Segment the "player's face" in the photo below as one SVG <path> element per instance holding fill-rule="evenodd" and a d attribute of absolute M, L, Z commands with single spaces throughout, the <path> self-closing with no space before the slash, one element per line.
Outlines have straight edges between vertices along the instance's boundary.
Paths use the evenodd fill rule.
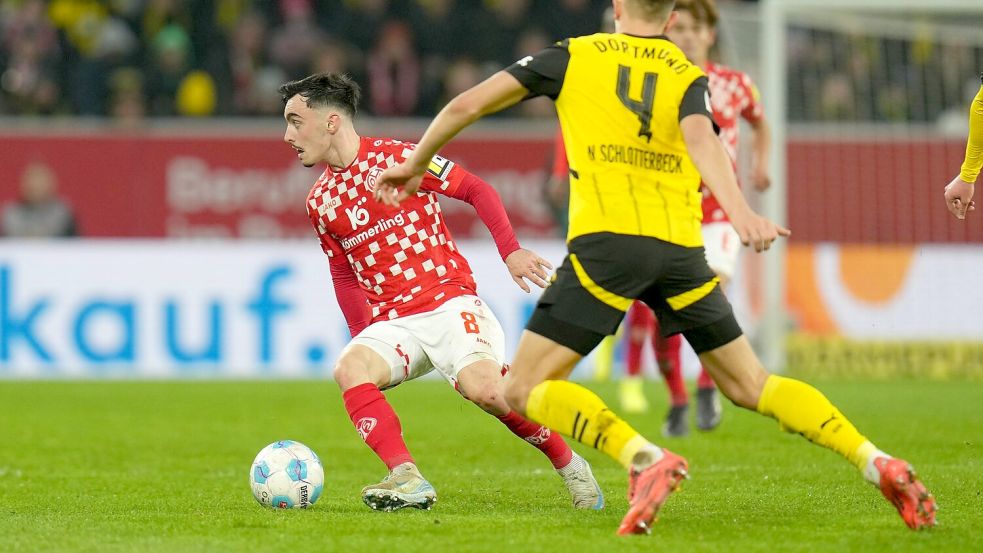
<path fill-rule="evenodd" d="M 712 47 L 714 38 L 712 29 L 703 22 L 697 20 L 687 11 L 676 11 L 677 17 L 675 24 L 668 29 L 667 35 L 684 53 L 692 61 L 701 65 L 705 63 L 708 57 L 710 48 Z"/>
<path fill-rule="evenodd" d="M 331 135 L 327 130 L 327 120 L 329 116 L 325 111 L 310 108 L 301 95 L 295 95 L 286 104 L 284 110 L 284 116 L 286 123 L 286 131 L 284 135 L 284 141 L 291 145 L 297 152 L 298 158 L 305 167 L 311 167 L 318 163 L 325 161 L 326 155 L 331 143 Z"/>

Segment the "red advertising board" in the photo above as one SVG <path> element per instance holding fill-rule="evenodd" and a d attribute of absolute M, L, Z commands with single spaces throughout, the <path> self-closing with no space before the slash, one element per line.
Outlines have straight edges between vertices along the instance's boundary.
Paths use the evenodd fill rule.
<path fill-rule="evenodd" d="M 305 197 L 322 169 L 305 169 L 275 131 L 269 136 L 254 135 L 238 137 L 232 131 L 213 136 L 194 133 L 182 135 L 153 133 L 130 135 L 95 132 L 83 134 L 26 134 L 0 136 L 0 203 L 15 199 L 21 174 L 32 161 L 47 164 L 57 174 L 59 194 L 74 207 L 82 235 L 97 237 L 229 237 L 258 238 L 313 237 L 305 212 Z M 550 161 L 551 147 L 549 136 L 537 138 L 461 138 L 442 153 L 493 184 L 502 197 L 517 232 L 526 237 L 555 235 L 553 221 L 542 200 L 543 184 Z M 470 206 L 452 199 L 442 202 L 447 222 L 457 237 L 481 236 L 481 224 Z"/>
<path fill-rule="evenodd" d="M 240 134 L 233 125 L 212 130 L 119 134 L 104 130 L 70 132 L 60 131 L 0 132 L 0 203 L 15 198 L 20 175 L 31 162 L 47 163 L 58 176 L 60 193 L 76 210 L 82 235 L 100 237 L 233 237 L 256 238 L 313 237 L 305 215 L 304 198 L 320 171 L 301 167 L 275 127 Z M 944 209 L 942 187 L 955 175 L 962 157 L 963 142 L 933 138 L 894 139 L 881 137 L 855 139 L 817 140 L 797 136 L 788 142 L 788 218 L 794 241 L 874 243 L 983 242 L 983 225 L 955 221 Z M 552 129 L 548 124 L 538 132 L 472 134 L 459 137 L 442 153 L 490 182 L 498 189 L 519 236 L 545 237 L 558 235 L 543 198 L 543 185 L 550 162 Z M 442 201 L 449 226 L 458 238 L 487 236 L 470 206 L 453 200 Z M 395 138 L 414 139 L 420 133 L 407 130 Z"/>

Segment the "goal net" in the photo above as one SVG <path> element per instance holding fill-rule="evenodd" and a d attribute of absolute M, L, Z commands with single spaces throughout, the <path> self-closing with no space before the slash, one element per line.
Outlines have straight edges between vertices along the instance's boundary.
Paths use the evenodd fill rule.
<path fill-rule="evenodd" d="M 969 104 L 979 88 L 983 62 L 983 0 L 762 0 L 760 5 L 722 4 L 718 50 L 722 61 L 748 73 L 757 81 L 773 132 L 772 189 L 762 196 L 748 192 L 749 199 L 766 215 L 791 227 L 794 236 L 763 256 L 747 253 L 730 294 L 752 341 L 770 369 L 882 371 L 884 357 L 905 370 L 979 371 L 983 375 L 983 325 L 965 314 L 983 309 L 983 300 L 956 296 L 961 280 L 981 269 L 983 225 L 956 221 L 945 210 L 941 189 L 957 174 L 964 150 Z"/>

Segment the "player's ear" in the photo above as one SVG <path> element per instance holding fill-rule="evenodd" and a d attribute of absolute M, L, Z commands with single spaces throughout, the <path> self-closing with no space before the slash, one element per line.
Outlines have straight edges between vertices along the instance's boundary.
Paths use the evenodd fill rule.
<path fill-rule="evenodd" d="M 330 112 L 326 120 L 326 129 L 328 133 L 332 134 L 336 133 L 339 129 L 340 121 L 340 115 L 336 112 Z"/>
<path fill-rule="evenodd" d="M 709 27 L 709 34 L 710 44 L 708 44 L 712 47 L 716 42 L 717 38 L 717 28 L 715 27 Z"/>
<path fill-rule="evenodd" d="M 673 10 L 670 14 L 665 27 L 663 34 L 673 27 L 678 19 L 679 14 L 677 11 Z"/>
<path fill-rule="evenodd" d="M 624 0 L 612 0 L 613 11 L 614 15 L 614 21 L 617 22 L 621 20 L 623 14 L 624 6 Z"/>

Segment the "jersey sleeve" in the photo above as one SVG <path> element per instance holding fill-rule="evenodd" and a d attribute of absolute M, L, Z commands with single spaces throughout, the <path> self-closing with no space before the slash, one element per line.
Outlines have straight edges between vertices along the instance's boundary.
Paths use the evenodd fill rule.
<path fill-rule="evenodd" d="M 760 92 L 748 75 L 742 73 L 740 81 L 745 98 L 744 106 L 741 112 L 741 117 L 753 125 L 762 119 L 764 115 L 764 109 L 760 101 Z"/>
<path fill-rule="evenodd" d="M 690 115 L 697 114 L 705 115 L 713 121 L 712 108 L 710 102 L 708 80 L 706 76 L 700 76 L 692 82 L 684 94 L 679 109 L 679 121 Z"/>
<path fill-rule="evenodd" d="M 981 87 L 973 102 L 969 112 L 969 133 L 964 161 L 961 167 L 960 178 L 966 182 L 974 183 L 977 179 L 983 166 L 983 87 Z"/>
<path fill-rule="evenodd" d="M 569 40 L 564 40 L 544 49 L 533 55 L 524 57 L 504 70 L 517 79 L 524 87 L 530 91 L 526 98 L 527 99 L 539 96 L 546 96 L 554 100 L 558 97 L 562 88 L 566 71 L 570 58 L 570 53 L 568 48 Z"/>
<path fill-rule="evenodd" d="M 447 195 L 454 195 L 467 172 L 451 161 L 436 154 L 431 160 L 421 182 L 420 190 L 427 191 L 431 191 Z"/>

